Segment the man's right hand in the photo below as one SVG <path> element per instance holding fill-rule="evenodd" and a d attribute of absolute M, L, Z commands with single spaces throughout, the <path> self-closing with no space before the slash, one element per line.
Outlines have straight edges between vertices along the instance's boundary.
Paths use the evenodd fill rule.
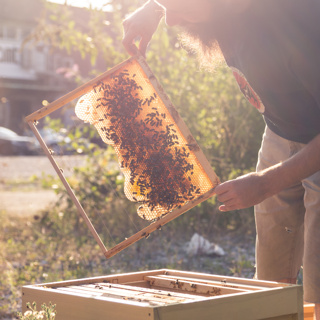
<path fill-rule="evenodd" d="M 164 9 L 154 1 L 150 0 L 145 5 L 138 9 L 134 12 L 127 18 L 123 22 L 124 34 L 122 43 L 127 51 L 130 55 L 135 55 L 137 49 L 135 45 L 135 41 L 140 38 L 139 49 L 140 53 L 145 56 L 148 45 L 158 26 L 161 19 L 164 14 Z"/>

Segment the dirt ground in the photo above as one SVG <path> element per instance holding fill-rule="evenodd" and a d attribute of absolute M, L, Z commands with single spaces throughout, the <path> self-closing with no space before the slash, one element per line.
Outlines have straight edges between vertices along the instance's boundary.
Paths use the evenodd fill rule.
<path fill-rule="evenodd" d="M 32 177 L 41 177 L 43 174 L 55 176 L 57 175 L 50 162 L 46 156 L 17 156 L 15 157 L 0 157 L 0 210 L 5 210 L 8 214 L 13 215 L 23 216 L 36 214 L 39 211 L 53 204 L 57 199 L 54 190 L 46 190 L 39 187 L 34 187 L 30 182 Z M 80 165 L 85 162 L 85 156 L 64 156 L 62 157 L 57 157 L 56 161 L 63 170 L 65 175 L 67 176 L 71 173 L 73 168 Z"/>

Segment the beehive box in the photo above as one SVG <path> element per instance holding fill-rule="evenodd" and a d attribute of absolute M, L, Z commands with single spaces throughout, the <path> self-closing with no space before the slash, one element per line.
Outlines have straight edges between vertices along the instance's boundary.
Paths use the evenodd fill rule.
<path fill-rule="evenodd" d="M 274 282 L 269 282 L 189 272 L 162 269 L 150 271 L 115 275 L 52 283 L 24 286 L 22 290 L 23 294 L 23 312 L 26 311 L 26 303 L 35 301 L 38 305 L 51 302 L 56 304 L 57 320 L 103 320 L 191 320 L 218 319 L 238 320 L 263 319 L 284 320 L 303 319 L 303 309 L 302 286 L 282 284 Z"/>

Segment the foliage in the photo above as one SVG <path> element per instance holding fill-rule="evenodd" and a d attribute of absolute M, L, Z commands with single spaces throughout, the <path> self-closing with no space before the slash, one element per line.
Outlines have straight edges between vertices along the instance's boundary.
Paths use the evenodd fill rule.
<path fill-rule="evenodd" d="M 54 305 L 50 302 L 48 307 L 46 304 L 42 304 L 41 307 L 41 311 L 37 311 L 37 309 L 36 302 L 31 303 L 27 303 L 27 308 L 30 309 L 23 314 L 18 312 L 18 316 L 20 320 L 54 320 L 56 315 L 55 305 Z"/>
<path fill-rule="evenodd" d="M 110 148 L 102 152 L 96 152 L 94 157 L 88 157 L 86 165 L 83 167 L 74 169 L 74 174 L 69 180 L 73 190 L 81 204 L 88 213 L 98 232 L 103 235 L 105 231 L 113 236 L 102 240 L 116 242 L 123 240 L 124 234 L 133 233 L 139 226 L 139 221 L 134 224 L 130 224 L 136 215 L 136 207 L 126 199 L 123 193 L 123 188 L 124 178 L 120 173 L 117 165 L 115 156 Z M 60 200 L 61 206 L 57 205 L 58 215 L 52 215 L 52 212 L 47 212 L 42 218 L 42 225 L 48 227 L 48 232 L 54 236 L 61 236 L 61 234 L 68 238 L 76 238 L 80 248 L 86 240 L 87 228 L 82 219 L 79 215 L 70 197 L 67 193 L 64 187 L 60 184 L 56 191 L 60 196 Z M 68 220 L 68 224 L 64 223 Z"/>
<path fill-rule="evenodd" d="M 61 50 L 71 54 L 80 54 L 83 59 L 89 57 L 92 65 L 96 64 L 98 60 L 105 61 L 107 66 L 110 67 L 122 61 L 126 55 L 122 47 L 121 42 L 122 32 L 121 21 L 128 12 L 130 12 L 144 1 L 114 0 L 106 1 L 104 7 L 112 8 L 110 12 L 91 8 L 85 9 L 72 8 L 66 5 L 60 5 L 50 2 L 42 0 L 45 5 L 45 9 L 41 17 L 38 18 L 38 25 L 29 35 L 25 40 L 24 45 L 32 44 L 37 45 L 41 44 L 51 47 L 52 50 Z"/>

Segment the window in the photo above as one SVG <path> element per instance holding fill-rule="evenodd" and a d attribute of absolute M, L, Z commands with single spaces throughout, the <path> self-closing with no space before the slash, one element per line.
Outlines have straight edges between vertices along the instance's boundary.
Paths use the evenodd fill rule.
<path fill-rule="evenodd" d="M 17 29 L 15 27 L 11 26 L 7 26 L 6 31 L 6 37 L 9 39 L 16 39 L 17 31 Z"/>
<path fill-rule="evenodd" d="M 17 27 L 12 25 L 10 25 L 0 24 L 0 39 L 17 39 L 18 31 Z"/>
<path fill-rule="evenodd" d="M 0 49 L 0 54 L 1 52 L 0 59 L 1 59 L 0 61 L 2 62 L 17 63 L 18 61 L 18 53 L 16 48 L 2 48 L 4 49 Z"/>
<path fill-rule="evenodd" d="M 21 60 L 21 65 L 23 68 L 28 69 L 32 67 L 32 65 L 31 60 L 32 62 L 31 55 L 31 51 L 29 49 L 25 49 L 22 51 Z"/>

